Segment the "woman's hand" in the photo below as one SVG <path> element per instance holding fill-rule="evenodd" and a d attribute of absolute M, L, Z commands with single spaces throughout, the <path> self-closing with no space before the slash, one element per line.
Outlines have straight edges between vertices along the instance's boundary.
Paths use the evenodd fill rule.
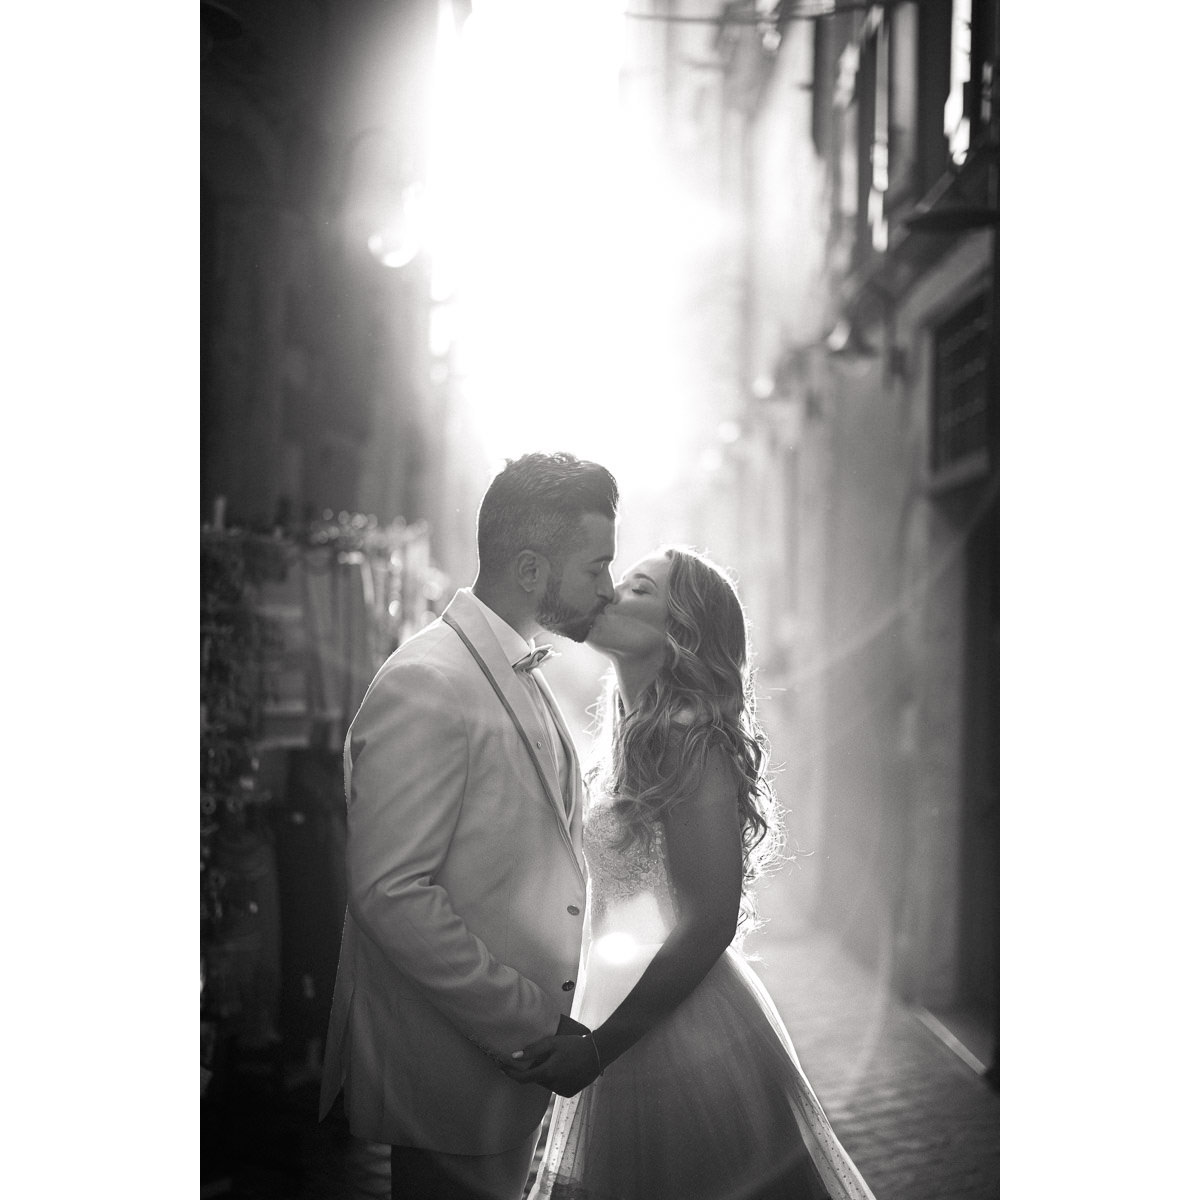
<path fill-rule="evenodd" d="M 539 1084 L 564 1097 L 574 1096 L 595 1080 L 603 1072 L 592 1034 L 568 1035 L 543 1038 L 514 1053 L 511 1064 L 502 1064 L 502 1068 L 508 1076 L 518 1082 Z"/>

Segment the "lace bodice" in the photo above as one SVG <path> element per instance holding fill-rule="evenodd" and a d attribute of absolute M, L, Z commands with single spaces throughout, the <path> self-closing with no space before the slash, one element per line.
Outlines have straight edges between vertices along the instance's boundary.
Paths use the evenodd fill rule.
<path fill-rule="evenodd" d="M 677 913 L 670 880 L 664 831 L 661 823 L 655 823 L 653 840 L 647 848 L 635 841 L 625 849 L 621 847 L 623 827 L 610 799 L 604 798 L 593 803 L 585 817 L 583 833 L 583 847 L 590 874 L 592 936 L 616 929 L 657 940 L 676 922 Z"/>

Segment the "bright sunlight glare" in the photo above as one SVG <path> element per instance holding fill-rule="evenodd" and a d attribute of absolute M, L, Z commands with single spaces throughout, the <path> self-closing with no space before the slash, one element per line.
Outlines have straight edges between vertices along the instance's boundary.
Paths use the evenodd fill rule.
<path fill-rule="evenodd" d="M 483 450 L 493 461 L 534 448 L 565 449 L 605 463 L 620 476 L 671 475 L 691 390 L 678 320 L 684 304 L 682 260 L 698 243 L 721 237 L 720 217 L 686 196 L 650 146 L 635 113 L 621 110 L 620 78 L 624 37 L 623 0 L 478 0 L 459 33 L 443 0 L 435 75 L 434 129 L 429 213 L 432 224 L 433 293 L 440 345 L 453 336 L 456 372 Z"/>
<path fill-rule="evenodd" d="M 639 955 L 640 945 L 629 933 L 613 932 L 598 938 L 591 952 L 600 960 L 609 964 L 622 965 L 633 961 Z"/>

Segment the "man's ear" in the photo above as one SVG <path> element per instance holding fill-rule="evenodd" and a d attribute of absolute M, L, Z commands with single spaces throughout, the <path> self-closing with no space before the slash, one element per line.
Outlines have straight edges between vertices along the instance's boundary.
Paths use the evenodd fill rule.
<path fill-rule="evenodd" d="M 525 591 L 531 593 L 537 590 L 539 585 L 548 573 L 549 567 L 548 560 L 542 555 L 533 550 L 525 549 L 519 552 L 515 561 L 515 574 L 518 585 Z"/>

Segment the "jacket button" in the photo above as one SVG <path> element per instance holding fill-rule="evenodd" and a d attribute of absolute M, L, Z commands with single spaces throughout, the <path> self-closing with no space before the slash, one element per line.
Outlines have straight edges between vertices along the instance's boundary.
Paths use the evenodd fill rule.
<path fill-rule="evenodd" d="M 569 992 L 575 989 L 575 982 L 568 979 L 562 986 L 562 990 Z"/>
<path fill-rule="evenodd" d="M 574 916 L 580 914 L 580 910 L 578 906 L 572 904 L 567 906 L 567 910 L 569 914 Z"/>
<path fill-rule="evenodd" d="M 536 743 L 536 747 L 539 751 L 543 748 L 542 743 L 541 741 L 537 741 Z"/>

